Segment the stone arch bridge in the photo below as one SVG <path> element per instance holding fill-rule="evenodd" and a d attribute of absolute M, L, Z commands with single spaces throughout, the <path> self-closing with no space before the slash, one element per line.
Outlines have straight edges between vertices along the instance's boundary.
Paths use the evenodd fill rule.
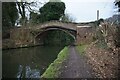
<path fill-rule="evenodd" d="M 42 24 L 39 24 L 39 25 L 32 27 L 34 26 L 30 27 L 23 27 L 12 29 L 10 32 L 10 39 L 13 41 L 15 46 L 23 45 L 20 47 L 24 46 L 33 45 L 42 45 L 43 43 L 43 41 L 39 41 L 38 38 L 41 40 L 41 38 L 39 38 L 41 35 L 42 34 L 45 32 L 52 30 L 58 30 L 63 31 L 67 34 L 68 34 L 72 37 L 74 38 L 76 44 L 78 44 L 82 42 L 85 42 L 85 38 L 86 39 L 89 39 L 91 35 L 92 31 L 92 27 L 89 26 L 88 23 L 83 24 L 79 23 L 68 23 L 57 21 L 48 21 L 50 22 L 46 22 Z M 89 40 L 86 40 L 87 41 Z"/>

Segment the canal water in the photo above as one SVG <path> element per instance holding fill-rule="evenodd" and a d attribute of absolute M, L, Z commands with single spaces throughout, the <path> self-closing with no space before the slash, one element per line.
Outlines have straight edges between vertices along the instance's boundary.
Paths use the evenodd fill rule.
<path fill-rule="evenodd" d="M 43 73 L 52 62 L 56 59 L 58 54 L 64 47 L 56 46 L 36 46 L 38 47 L 23 48 L 15 49 L 7 50 L 3 50 L 2 53 L 2 77 L 5 78 L 20 78 L 18 77 L 28 78 L 30 77 L 39 78 L 42 73 L 43 75 Z M 33 74 L 32 76 L 28 76 L 31 74 Z"/>

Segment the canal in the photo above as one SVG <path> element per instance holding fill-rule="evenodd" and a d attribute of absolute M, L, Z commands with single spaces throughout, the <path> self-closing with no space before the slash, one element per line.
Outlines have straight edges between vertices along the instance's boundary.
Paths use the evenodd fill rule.
<path fill-rule="evenodd" d="M 19 49 L 4 50 L 2 51 L 2 76 L 3 78 L 17 78 L 17 77 L 21 77 L 22 76 L 24 79 L 26 77 L 28 78 L 28 76 L 25 75 L 28 74 L 29 75 L 30 74 L 29 71 L 32 71 L 33 70 L 33 72 L 32 73 L 36 73 L 36 75 L 38 74 L 39 75 L 39 74 L 42 75 L 45 70 L 47 69 L 48 66 L 56 59 L 59 52 L 64 48 L 63 46 L 61 47 L 60 46 L 37 46 L 37 47 L 30 47 L 30 48 L 19 48 Z M 28 72 L 28 73 L 25 73 Z M 38 73 L 35 72 L 38 72 Z M 38 73 L 40 73 L 38 74 Z M 21 75 L 22 74 L 22 75 Z M 38 77 L 37 78 L 38 78 Z"/>

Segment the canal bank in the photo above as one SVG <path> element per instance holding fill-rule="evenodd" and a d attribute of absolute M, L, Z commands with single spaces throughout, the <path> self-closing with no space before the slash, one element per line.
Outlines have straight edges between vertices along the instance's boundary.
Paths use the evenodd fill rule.
<path fill-rule="evenodd" d="M 3 50 L 12 49 L 22 48 L 26 48 L 38 46 L 43 46 L 43 44 L 39 44 L 29 43 L 18 43 L 10 39 L 3 39 L 2 42 L 2 48 Z"/>
<path fill-rule="evenodd" d="M 94 72 L 92 69 L 91 65 L 87 63 L 87 59 L 84 54 L 85 50 L 85 48 L 88 46 L 86 45 L 81 45 L 77 46 L 72 46 L 66 47 L 62 50 L 60 52 L 57 57 L 54 61 L 55 62 L 51 63 L 44 73 L 42 74 L 41 78 L 93 78 L 95 77 Z"/>
<path fill-rule="evenodd" d="M 62 66 L 62 64 L 66 59 L 68 55 L 68 47 L 63 47 L 65 48 L 61 50 L 57 57 L 54 61 L 55 62 L 51 63 L 44 73 L 41 75 L 41 78 L 59 78 L 59 74 L 62 72 L 60 70 Z"/>

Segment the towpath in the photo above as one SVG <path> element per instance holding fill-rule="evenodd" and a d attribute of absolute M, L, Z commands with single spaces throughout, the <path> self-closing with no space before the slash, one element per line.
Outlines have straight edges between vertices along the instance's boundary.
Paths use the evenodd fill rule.
<path fill-rule="evenodd" d="M 62 67 L 61 70 L 60 78 L 94 78 L 94 76 L 93 71 L 91 67 L 87 62 L 87 57 L 86 59 L 84 55 L 80 55 L 74 46 L 70 46 L 69 49 L 69 54 L 67 60 L 64 62 Z"/>

